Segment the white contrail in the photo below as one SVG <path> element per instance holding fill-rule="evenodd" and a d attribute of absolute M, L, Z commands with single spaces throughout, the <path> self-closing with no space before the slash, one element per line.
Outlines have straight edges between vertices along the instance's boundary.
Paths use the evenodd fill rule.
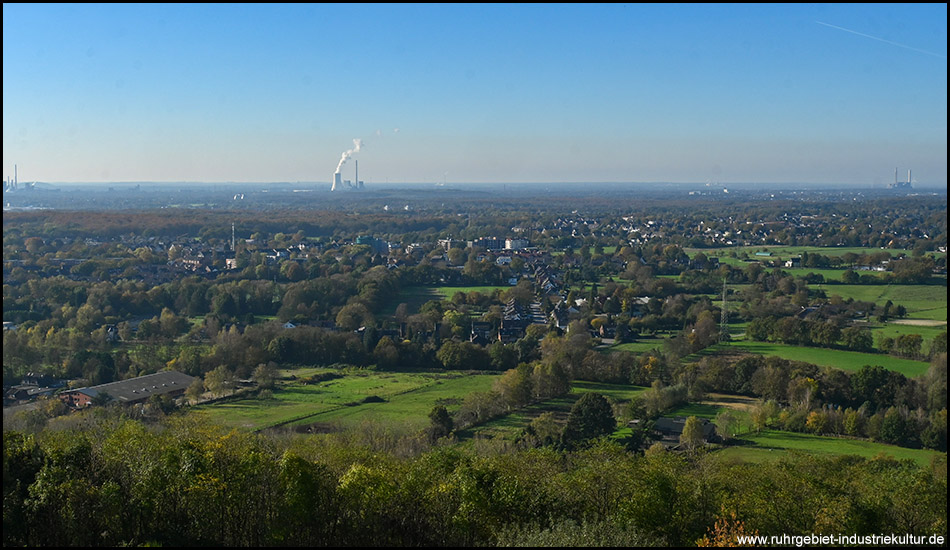
<path fill-rule="evenodd" d="M 909 46 L 859 32 L 853 30 L 830 24 L 819 21 L 814 21 L 818 24 L 822 25 L 847 32 L 861 36 L 906 49 L 929 55 L 944 59 L 948 58 L 944 55 L 943 55 Z"/>

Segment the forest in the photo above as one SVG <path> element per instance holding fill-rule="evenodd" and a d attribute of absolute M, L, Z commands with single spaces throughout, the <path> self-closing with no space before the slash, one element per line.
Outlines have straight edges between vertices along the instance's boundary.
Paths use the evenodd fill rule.
<path fill-rule="evenodd" d="M 768 463 L 721 462 L 714 454 L 683 454 L 654 449 L 638 455 L 603 440 L 573 452 L 546 447 L 503 454 L 483 454 L 442 446 L 408 458 L 344 436 L 306 439 L 241 433 L 176 417 L 150 426 L 101 410 L 98 414 L 55 421 L 41 436 L 4 431 L 4 545 L 52 546 L 189 545 L 258 546 L 652 546 L 733 545 L 737 534 L 880 533 L 946 534 L 946 461 L 926 468 L 886 458 L 787 456 Z"/>

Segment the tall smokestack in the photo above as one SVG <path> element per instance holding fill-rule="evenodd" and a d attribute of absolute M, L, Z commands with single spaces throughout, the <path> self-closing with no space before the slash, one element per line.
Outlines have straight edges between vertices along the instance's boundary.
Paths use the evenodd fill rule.
<path fill-rule="evenodd" d="M 908 169 L 908 173 L 907 180 L 908 185 L 910 185 L 911 181 L 911 169 Z"/>
<path fill-rule="evenodd" d="M 15 169 L 14 184 L 14 188 L 17 188 L 18 183 L 17 174 L 17 166 L 15 163 Z"/>
<path fill-rule="evenodd" d="M 354 183 L 357 187 L 359 186 L 358 169 L 358 160 L 354 159 L 355 166 L 355 170 Z"/>
<path fill-rule="evenodd" d="M 894 180 L 895 185 L 899 183 L 898 176 L 898 169 L 899 168 L 895 167 L 895 182 Z"/>

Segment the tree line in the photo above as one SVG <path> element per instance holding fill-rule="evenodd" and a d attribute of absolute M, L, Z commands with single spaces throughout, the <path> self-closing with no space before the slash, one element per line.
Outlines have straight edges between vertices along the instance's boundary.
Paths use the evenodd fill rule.
<path fill-rule="evenodd" d="M 186 417 L 170 417 L 153 426 L 102 408 L 81 417 L 68 417 L 39 434 L 4 431 L 4 544 L 14 546 L 192 546 L 436 546 L 555 545 L 689 546 L 722 530 L 780 534 L 806 534 L 820 532 L 946 534 L 946 462 L 926 467 L 890 459 L 830 458 L 792 454 L 776 461 L 734 464 L 700 452 L 684 455 L 653 449 L 639 456 L 603 439 L 570 451 L 545 448 L 511 452 L 468 452 L 455 447 L 437 447 L 402 457 L 337 437 L 271 436 L 230 431 Z"/>

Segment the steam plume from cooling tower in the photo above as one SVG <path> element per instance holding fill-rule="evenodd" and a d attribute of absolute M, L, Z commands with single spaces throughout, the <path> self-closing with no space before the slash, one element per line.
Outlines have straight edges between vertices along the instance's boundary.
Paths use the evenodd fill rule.
<path fill-rule="evenodd" d="M 354 147 L 342 153 L 341 158 L 336 169 L 334 173 L 339 174 L 343 166 L 350 157 L 354 154 L 360 151 L 362 144 L 362 140 L 357 138 L 358 139 L 353 139 Z"/>

